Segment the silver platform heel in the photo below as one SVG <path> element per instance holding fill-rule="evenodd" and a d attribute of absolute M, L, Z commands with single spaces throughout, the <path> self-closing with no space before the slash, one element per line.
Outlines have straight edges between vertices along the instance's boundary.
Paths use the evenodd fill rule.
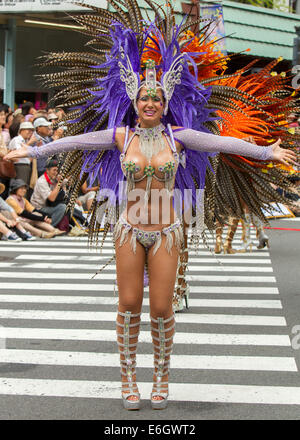
<path fill-rule="evenodd" d="M 269 237 L 265 234 L 264 229 L 264 225 L 263 223 L 257 216 L 253 215 L 253 223 L 256 228 L 256 236 L 259 241 L 259 244 L 257 245 L 257 249 L 263 249 L 266 245 L 269 249 Z"/>
<path fill-rule="evenodd" d="M 151 331 L 158 334 L 158 338 L 152 334 L 154 350 L 154 365 L 155 369 L 154 373 L 155 381 L 153 385 L 153 391 L 151 394 L 151 405 L 153 410 L 161 410 L 166 408 L 168 396 L 168 381 L 162 381 L 162 377 L 169 374 L 170 357 L 173 347 L 173 338 L 175 331 L 175 329 L 169 338 L 165 337 L 166 333 L 176 328 L 175 327 L 175 315 L 173 314 L 170 318 L 166 319 L 160 318 L 155 319 L 151 317 Z M 173 320 L 173 324 L 166 329 L 164 325 L 168 323 Z M 159 395 L 162 399 L 158 400 L 152 399 Z M 157 324 L 157 329 L 153 324 L 153 323 Z M 158 345 L 154 342 L 158 342 Z"/>
<path fill-rule="evenodd" d="M 126 377 L 127 381 L 122 383 L 122 399 L 124 408 L 128 410 L 140 410 L 140 394 L 137 387 L 136 382 L 133 382 L 133 377 L 135 374 L 136 361 L 137 343 L 130 343 L 130 339 L 139 337 L 139 328 L 137 333 L 133 334 L 130 334 L 130 328 L 136 327 L 140 326 L 140 320 L 136 323 L 132 324 L 130 323 L 132 318 L 136 318 L 141 316 L 141 313 L 137 314 L 133 314 L 127 310 L 125 313 L 118 311 L 118 315 L 124 318 L 123 324 L 116 322 L 117 326 L 117 340 L 120 355 L 121 375 Z M 131 396 L 136 396 L 138 400 L 127 400 Z M 124 332 L 118 332 L 118 327 L 122 328 Z M 122 338 L 122 344 L 118 339 L 118 338 Z"/>

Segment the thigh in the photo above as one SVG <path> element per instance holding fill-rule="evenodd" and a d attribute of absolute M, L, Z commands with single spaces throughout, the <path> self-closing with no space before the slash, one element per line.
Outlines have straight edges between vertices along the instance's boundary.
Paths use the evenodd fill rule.
<path fill-rule="evenodd" d="M 159 316 L 166 318 L 172 313 L 172 300 L 176 278 L 179 251 L 174 244 L 171 250 L 171 255 L 167 250 L 165 246 L 166 242 L 166 236 L 163 234 L 161 246 L 153 256 L 153 248 L 150 249 L 148 256 L 149 284 L 149 290 L 150 308 L 152 316 L 155 317 Z"/>
<path fill-rule="evenodd" d="M 14 220 L 13 217 L 12 213 L 9 211 L 4 210 L 0 212 L 2 213 L 1 214 L 9 220 Z"/>
<path fill-rule="evenodd" d="M 131 232 L 128 233 L 128 241 L 119 247 L 120 239 L 116 240 L 115 246 L 116 252 L 116 260 L 117 280 L 119 296 L 119 310 L 123 312 L 127 311 L 131 311 L 134 313 L 139 313 L 142 305 L 144 284 L 143 284 L 145 257 L 145 250 L 137 241 L 136 248 L 136 253 L 133 252 L 130 245 Z"/>
<path fill-rule="evenodd" d="M 55 207 L 46 206 L 40 209 L 40 211 L 44 214 L 50 217 L 52 216 L 55 209 Z"/>

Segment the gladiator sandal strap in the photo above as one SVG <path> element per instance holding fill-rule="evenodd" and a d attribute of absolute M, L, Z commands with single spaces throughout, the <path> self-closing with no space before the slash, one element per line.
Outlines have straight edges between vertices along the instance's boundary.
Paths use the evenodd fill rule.
<path fill-rule="evenodd" d="M 175 332 L 175 318 L 174 313 L 170 318 L 166 319 L 160 318 L 155 319 L 151 317 L 151 329 L 157 336 L 152 335 L 154 350 L 154 366 L 156 371 L 154 371 L 154 375 L 156 379 L 155 383 L 153 385 L 153 390 L 154 390 L 151 394 L 151 399 L 155 396 L 160 396 L 166 398 L 168 395 L 168 381 L 162 381 L 162 377 L 169 374 L 170 356 L 172 352 L 173 346 L 173 339 Z M 166 338 L 166 333 L 171 331 L 173 330 L 171 337 Z M 174 322 L 166 328 L 166 324 L 170 323 L 172 321 Z M 153 324 L 153 323 L 157 324 L 157 329 Z M 154 344 L 157 340 L 158 345 Z"/>
<path fill-rule="evenodd" d="M 141 320 L 135 323 L 131 323 L 131 319 L 141 317 L 141 313 L 136 314 L 132 314 L 129 310 L 124 313 L 118 311 L 118 315 L 124 318 L 122 323 L 116 322 L 117 328 L 117 342 L 119 350 L 120 356 L 120 369 L 121 375 L 127 378 L 127 381 L 122 382 L 122 393 L 126 392 L 128 396 L 132 395 L 140 397 L 140 395 L 137 391 L 137 387 L 133 379 L 134 374 L 135 376 L 136 359 L 137 345 L 137 341 L 134 343 L 130 343 L 132 338 L 138 338 L 139 334 L 139 328 Z M 133 334 L 129 333 L 131 328 L 137 328 L 137 332 Z M 122 338 L 122 342 L 119 342 L 118 338 Z M 118 331 L 118 327 L 122 331 Z"/>
<path fill-rule="evenodd" d="M 176 277 L 175 290 L 173 298 L 173 304 L 175 304 L 179 302 L 181 297 L 183 296 L 187 289 L 188 285 L 186 278 L 186 273 L 188 265 L 188 255 L 184 257 L 183 254 L 188 252 L 188 248 L 185 248 L 181 250 L 180 256 L 178 260 L 177 274 Z M 185 283 L 185 287 L 181 287 L 183 283 Z M 182 256 L 184 260 L 181 260 Z M 179 272 L 181 271 L 182 273 Z"/>

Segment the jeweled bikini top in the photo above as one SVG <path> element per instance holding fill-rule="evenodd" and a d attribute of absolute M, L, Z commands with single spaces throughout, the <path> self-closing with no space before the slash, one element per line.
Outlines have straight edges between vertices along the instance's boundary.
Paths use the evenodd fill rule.
<path fill-rule="evenodd" d="M 168 182 L 173 180 L 175 169 L 179 161 L 179 156 L 177 152 L 172 130 L 170 125 L 168 125 L 168 129 L 170 136 L 166 136 L 166 139 L 171 150 L 173 158 L 174 159 L 160 164 L 156 167 L 159 172 L 164 174 L 164 177 L 160 177 L 155 174 L 155 169 L 150 163 L 152 157 L 165 149 L 165 142 L 162 133 L 166 130 L 162 123 L 158 126 L 153 128 L 145 129 L 138 127 L 135 128 L 131 137 L 129 139 L 129 126 L 126 127 L 124 146 L 122 154 L 120 156 L 122 170 L 128 181 L 134 183 L 139 182 L 146 178 L 150 177 L 162 182 Z M 141 171 L 141 166 L 137 163 L 131 160 L 125 161 L 125 158 L 130 144 L 135 135 L 140 135 L 140 147 L 141 153 L 145 156 L 148 161 L 148 165 L 144 167 L 144 173 L 141 177 L 137 178 L 134 176 Z"/>

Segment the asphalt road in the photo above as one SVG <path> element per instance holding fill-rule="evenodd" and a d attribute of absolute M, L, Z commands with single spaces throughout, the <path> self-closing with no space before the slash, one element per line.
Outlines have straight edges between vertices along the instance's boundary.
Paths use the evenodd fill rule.
<path fill-rule="evenodd" d="M 139 412 L 125 412 L 119 397 L 119 369 L 117 361 L 114 324 L 117 300 L 113 292 L 115 277 L 112 266 L 99 277 L 91 279 L 97 268 L 112 252 L 111 243 L 107 244 L 105 256 L 100 257 L 95 253 L 89 253 L 83 240 L 64 238 L 32 243 L 10 244 L 0 242 L 0 342 L 2 346 L 0 364 L 0 420 L 25 420 L 122 420 L 132 424 L 137 420 L 150 420 L 162 423 L 166 420 L 182 421 L 260 419 L 300 419 L 300 291 L 299 284 L 300 260 L 300 221 L 274 220 L 271 227 L 299 229 L 299 231 L 269 229 L 271 249 L 236 255 L 220 256 L 219 262 L 205 249 L 198 255 L 191 255 L 189 278 L 192 289 L 190 309 L 177 315 L 176 342 L 172 363 L 169 408 L 159 412 L 151 411 L 148 399 L 151 386 L 152 350 L 149 335 L 147 292 L 145 298 L 141 341 L 139 345 L 138 378 L 143 397 L 142 408 Z"/>

